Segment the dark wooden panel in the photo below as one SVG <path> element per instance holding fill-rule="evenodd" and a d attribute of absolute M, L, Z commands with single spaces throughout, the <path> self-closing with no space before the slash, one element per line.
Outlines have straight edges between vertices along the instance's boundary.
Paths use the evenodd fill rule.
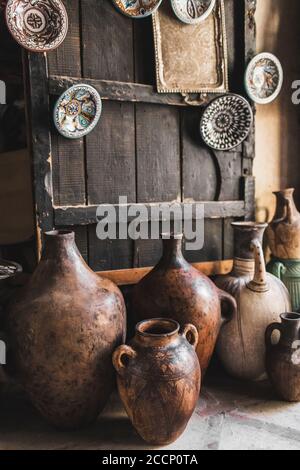
<path fill-rule="evenodd" d="M 152 19 L 153 18 L 149 17 L 141 21 L 134 21 L 134 42 L 135 64 L 135 82 L 156 86 L 155 58 Z"/>
<path fill-rule="evenodd" d="M 219 165 L 221 178 L 219 200 L 224 201 L 229 200 L 239 200 L 240 196 L 241 173 L 242 165 L 242 154 L 235 151 L 234 152 L 230 151 L 231 152 L 216 152 L 216 157 Z"/>
<path fill-rule="evenodd" d="M 185 251 L 186 259 L 190 262 L 212 261 L 217 260 L 221 260 L 223 257 L 223 248 L 222 244 L 223 230 L 223 224 L 222 220 L 213 220 L 205 219 L 204 224 L 204 245 L 202 250 L 198 251 Z"/>
<path fill-rule="evenodd" d="M 63 0 L 68 13 L 69 21 L 69 28 L 67 36 L 65 40 L 61 46 L 55 50 L 47 54 L 49 69 L 49 74 L 58 75 L 76 76 L 81 77 L 81 66 L 80 43 L 80 0 Z"/>
<path fill-rule="evenodd" d="M 138 202 L 156 202 L 181 201 L 180 157 L 180 134 L 179 130 L 180 126 L 179 113 L 177 109 L 160 106 L 150 105 L 137 105 L 136 114 L 136 134 L 137 168 L 137 198 Z"/>
<path fill-rule="evenodd" d="M 111 0 L 81 0 L 82 35 L 83 47 L 83 73 L 84 77 L 129 82 L 133 82 L 134 71 L 133 56 L 133 33 L 132 20 L 119 13 L 112 4 Z"/>
<path fill-rule="evenodd" d="M 220 178 L 220 171 L 217 160 L 213 152 L 202 144 L 200 136 L 200 114 L 199 109 L 194 109 L 182 110 L 182 173 L 183 195 L 183 200 L 190 200 L 200 201 L 217 200 L 219 196 Z"/>
<path fill-rule="evenodd" d="M 96 233 L 96 226 L 91 226 L 89 229 L 89 261 L 91 268 L 97 271 L 104 270 L 125 269 L 132 268 L 133 264 L 132 256 L 133 250 L 133 242 L 130 240 L 105 240 L 103 241 L 98 239 Z"/>
<path fill-rule="evenodd" d="M 52 150 L 53 172 L 53 181 L 54 203 L 58 205 L 75 204 L 84 204 L 86 199 L 85 174 L 85 168 L 84 145 L 83 140 L 69 140 L 59 135 L 52 124 Z M 80 0 L 66 0 L 65 5 L 68 11 L 69 19 L 69 30 L 65 41 L 59 48 L 48 54 L 48 61 L 49 73 L 76 76 L 81 77 L 81 60 L 80 37 Z M 67 84 L 60 90 L 60 94 L 64 92 L 69 86 Z M 51 117 L 55 102 L 53 99 L 51 105 Z"/>
<path fill-rule="evenodd" d="M 87 165 L 88 191 L 88 200 L 89 204 L 109 203 L 114 204 L 119 202 L 119 196 L 127 196 L 129 202 L 135 202 L 136 197 L 135 190 L 135 145 L 134 122 L 134 109 L 132 104 L 128 103 L 106 102 L 103 107 L 103 114 L 98 127 L 86 139 Z"/>

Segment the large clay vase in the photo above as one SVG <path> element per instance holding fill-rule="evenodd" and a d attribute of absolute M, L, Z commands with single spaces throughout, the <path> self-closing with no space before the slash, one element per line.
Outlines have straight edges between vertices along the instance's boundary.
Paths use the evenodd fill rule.
<path fill-rule="evenodd" d="M 94 421 L 108 400 L 114 380 L 114 371 L 111 361 L 112 354 L 116 347 L 125 340 L 126 314 L 124 302 L 121 292 L 112 282 L 98 276 L 86 265 L 75 244 L 73 232 L 56 231 L 45 234 L 45 246 L 41 261 L 29 282 L 20 292 L 9 308 L 7 322 L 7 331 L 11 356 L 8 356 L 8 363 L 29 395 L 34 405 L 49 422 L 59 428 L 78 428 Z"/>
<path fill-rule="evenodd" d="M 277 200 L 276 213 L 266 232 L 267 240 L 272 253 L 273 257 L 281 259 L 287 259 L 300 260 L 300 215 L 296 208 L 293 196 L 294 192 L 294 189 L 288 189 L 274 193 Z"/>
<path fill-rule="evenodd" d="M 192 266 L 184 258 L 182 252 L 182 236 L 173 236 L 169 239 L 163 239 L 163 255 L 157 266 L 136 286 L 133 293 L 132 304 L 133 313 L 137 321 L 157 317 L 172 318 L 182 325 L 190 323 L 196 326 L 199 336 L 197 351 L 203 377 L 204 376 L 215 348 L 216 341 L 222 325 L 231 319 L 236 309 L 236 301 L 228 294 L 218 289 L 210 279 Z"/>
<path fill-rule="evenodd" d="M 266 331 L 266 349 L 267 347 L 266 357 L 267 371 L 271 382 L 280 397 L 289 402 L 300 402 L 300 315 L 293 313 L 286 313 L 281 315 L 281 323 L 275 323 L 270 325 Z M 272 336 L 275 331 L 280 332 L 280 339 L 277 344 L 273 344 Z"/>
<path fill-rule="evenodd" d="M 216 280 L 217 285 L 234 296 L 237 302 L 238 308 L 232 321 L 224 326 L 220 334 L 217 347 L 220 358 L 229 374 L 240 379 L 258 381 L 266 378 L 265 357 L 265 330 L 269 324 L 279 320 L 281 312 L 290 311 L 290 297 L 286 288 L 280 280 L 266 272 L 265 262 L 262 247 L 262 240 L 264 231 L 267 225 L 248 222 L 238 222 L 233 224 L 235 235 L 235 254 L 233 271 L 228 276 L 219 276 Z"/>
<path fill-rule="evenodd" d="M 173 320 L 163 319 L 156 319 L 143 322 L 137 325 L 135 338 L 127 345 L 120 346 L 113 355 L 113 362 L 118 374 L 118 387 L 120 395 L 128 415 L 133 425 L 142 438 L 151 445 L 166 445 L 172 443 L 183 433 L 196 406 L 199 397 L 201 377 L 199 363 L 195 350 L 198 339 L 197 329 L 192 325 L 186 325 L 180 330 L 179 324 Z"/>

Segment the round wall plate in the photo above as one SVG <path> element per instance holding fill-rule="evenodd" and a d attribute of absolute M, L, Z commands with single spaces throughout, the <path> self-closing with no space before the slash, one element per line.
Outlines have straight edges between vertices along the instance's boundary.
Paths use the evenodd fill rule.
<path fill-rule="evenodd" d="M 210 15 L 213 10 L 215 6 L 216 0 L 171 0 L 171 4 L 174 12 L 177 17 L 183 22 L 187 24 L 196 24 L 206 19 Z"/>
<path fill-rule="evenodd" d="M 137 19 L 141 19 L 151 15 L 156 11 L 162 2 L 162 0 L 112 0 L 118 10 L 125 15 L 132 18 Z"/>
<path fill-rule="evenodd" d="M 59 133 L 65 137 L 71 139 L 78 139 L 90 133 L 96 126 L 100 118 L 102 110 L 102 104 L 100 96 L 96 89 L 89 85 L 85 84 L 78 84 L 70 88 L 61 95 L 54 108 L 54 123 Z"/>
<path fill-rule="evenodd" d="M 235 94 L 227 94 L 213 99 L 204 111 L 200 123 L 200 131 L 203 141 L 210 147 L 215 150 L 225 151 L 233 149 L 243 142 L 248 136 L 253 123 L 253 114 L 251 106 L 245 98 Z"/>
<path fill-rule="evenodd" d="M 8 28 L 15 40 L 23 47 L 33 52 L 47 52 L 57 48 L 63 43 L 68 31 L 68 16 L 65 6 L 61 0 L 38 0 L 34 1 L 22 0 L 8 0 L 6 7 L 6 11 L 5 15 Z"/>
<path fill-rule="evenodd" d="M 18 274 L 22 272 L 22 267 L 18 264 L 17 263 L 0 259 L 0 281 L 3 281 L 9 278 L 13 278 L 14 277 Z"/>
<path fill-rule="evenodd" d="M 262 104 L 268 104 L 275 100 L 278 96 L 282 88 L 283 82 L 283 70 L 280 62 L 277 57 L 270 53 L 262 53 L 255 56 L 248 65 L 245 76 L 245 87 L 248 95 L 255 103 Z"/>

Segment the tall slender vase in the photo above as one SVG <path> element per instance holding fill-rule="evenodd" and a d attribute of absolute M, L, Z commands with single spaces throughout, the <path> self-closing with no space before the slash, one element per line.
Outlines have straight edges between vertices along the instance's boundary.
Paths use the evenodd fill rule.
<path fill-rule="evenodd" d="M 300 315 L 293 313 L 286 313 L 281 316 L 281 323 L 271 324 L 266 331 L 266 341 L 267 351 L 266 358 L 268 375 L 273 385 L 280 397 L 289 402 L 300 402 Z M 277 344 L 273 344 L 272 337 L 274 331 L 280 331 L 280 339 Z"/>
<path fill-rule="evenodd" d="M 262 247 L 262 238 L 267 225 L 247 222 L 238 222 L 233 224 L 235 235 L 235 254 L 233 271 L 228 276 L 219 276 L 216 280 L 217 285 L 235 297 L 238 307 L 237 311 L 232 321 L 224 326 L 220 334 L 218 342 L 218 353 L 228 373 L 235 377 L 247 380 L 261 380 L 266 377 L 265 360 L 265 330 L 269 324 L 279 319 L 281 314 L 290 309 L 290 297 L 288 291 L 280 280 L 266 272 L 265 264 Z"/>
<path fill-rule="evenodd" d="M 294 189 L 290 188 L 282 191 L 275 192 L 276 200 L 276 211 L 273 219 L 266 231 L 267 240 L 273 256 L 282 260 L 285 259 L 300 260 L 300 215 L 295 205 L 294 198 Z"/>
<path fill-rule="evenodd" d="M 49 422 L 59 428 L 78 428 L 94 421 L 108 400 L 114 380 L 114 371 L 112 363 L 112 352 L 125 340 L 126 316 L 125 305 L 121 292 L 113 283 L 96 275 L 85 263 L 76 246 L 73 232 L 63 231 L 56 231 L 45 234 L 45 246 L 41 261 L 28 283 L 19 293 L 9 306 L 7 316 L 7 329 L 9 348 L 8 364 L 29 395 L 34 405 Z"/>
<path fill-rule="evenodd" d="M 199 336 L 197 352 L 203 376 L 204 376 L 214 350 L 221 327 L 232 318 L 236 308 L 235 300 L 228 294 L 218 289 L 210 279 L 189 264 L 184 258 L 182 252 L 182 235 L 178 236 L 171 235 L 168 239 L 163 239 L 163 255 L 157 266 L 134 288 L 132 306 L 136 321 L 150 319 L 154 317 L 161 318 L 172 318 L 182 325 L 190 323 L 196 326 Z"/>

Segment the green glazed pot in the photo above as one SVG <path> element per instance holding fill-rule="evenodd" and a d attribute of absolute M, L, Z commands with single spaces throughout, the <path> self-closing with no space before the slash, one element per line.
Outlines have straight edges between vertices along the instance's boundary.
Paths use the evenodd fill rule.
<path fill-rule="evenodd" d="M 290 294 L 292 303 L 292 308 L 294 312 L 300 311 L 300 259 L 290 260 L 286 260 L 273 257 L 267 266 L 267 270 L 278 278 L 284 283 L 288 290 Z"/>

